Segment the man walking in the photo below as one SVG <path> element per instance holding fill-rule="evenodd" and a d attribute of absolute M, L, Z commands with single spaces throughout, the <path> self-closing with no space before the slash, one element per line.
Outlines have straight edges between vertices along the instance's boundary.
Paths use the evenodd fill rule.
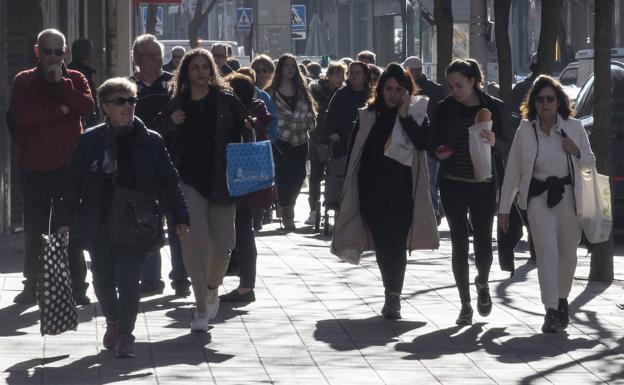
<path fill-rule="evenodd" d="M 66 69 L 64 61 L 67 50 L 65 36 L 57 29 L 46 29 L 39 34 L 34 50 L 39 62 L 36 67 L 19 73 L 13 81 L 10 110 L 17 127 L 17 140 L 19 163 L 21 171 L 24 205 L 24 289 L 14 299 L 14 303 L 32 303 L 36 302 L 37 274 L 40 268 L 39 253 L 42 246 L 41 235 L 50 233 L 50 225 L 54 227 L 53 202 L 60 197 L 64 172 L 68 166 L 82 130 L 81 117 L 91 113 L 95 104 L 87 80 L 80 72 Z M 86 295 L 86 265 L 82 251 L 73 245 L 70 237 L 69 252 L 69 265 L 74 295 L 78 305 L 90 304 L 90 300 Z"/>

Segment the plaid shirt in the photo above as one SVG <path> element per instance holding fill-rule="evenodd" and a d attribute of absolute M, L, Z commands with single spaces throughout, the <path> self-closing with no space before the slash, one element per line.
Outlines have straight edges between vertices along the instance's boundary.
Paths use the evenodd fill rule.
<path fill-rule="evenodd" d="M 294 110 L 291 109 L 278 92 L 273 91 L 272 96 L 277 108 L 278 122 L 277 139 L 287 142 L 294 147 L 306 143 L 309 139 L 309 132 L 316 126 L 316 119 L 310 104 L 305 97 L 300 93 Z"/>

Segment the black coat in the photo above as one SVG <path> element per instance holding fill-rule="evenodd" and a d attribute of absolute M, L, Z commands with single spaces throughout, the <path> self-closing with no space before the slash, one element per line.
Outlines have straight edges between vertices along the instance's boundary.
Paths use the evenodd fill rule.
<path fill-rule="evenodd" d="M 311 87 L 311 92 L 317 104 L 317 120 L 315 129 L 310 134 L 311 142 L 317 143 L 323 139 L 325 142 L 327 138 L 322 138 L 322 137 L 323 125 L 328 108 L 331 100 L 336 91 L 331 89 L 327 79 L 320 79 L 319 81 L 312 84 Z"/>
<path fill-rule="evenodd" d="M 365 105 L 370 93 L 368 87 L 365 91 L 359 92 L 354 92 L 351 87 L 348 83 L 336 91 L 330 102 L 323 124 L 322 137 L 327 138 L 334 133 L 338 134 L 340 138 L 340 142 L 333 145 L 333 153 L 334 157 L 340 157 L 348 155 L 348 149 L 356 120 L 358 116 L 358 109 Z"/>
<path fill-rule="evenodd" d="M 496 143 L 492 150 L 493 154 L 492 161 L 495 162 L 493 169 L 495 178 L 501 177 L 502 182 L 502 175 L 498 176 L 496 170 L 500 161 L 505 161 L 513 140 L 514 132 L 509 121 L 510 117 L 502 101 L 489 95 L 481 90 L 476 90 L 477 94 L 483 108 L 487 108 L 492 114 L 492 118 L 493 122 L 492 129 L 496 137 Z M 458 138 L 458 130 L 460 126 L 459 119 L 460 114 L 458 112 L 460 105 L 452 96 L 445 97 L 445 99 L 438 103 L 432 115 L 432 128 L 431 151 L 434 152 L 439 146 L 443 144 L 455 149 Z M 440 176 L 445 173 L 446 165 L 446 161 L 441 161 L 440 172 Z"/>
<path fill-rule="evenodd" d="M 103 157 L 106 124 L 101 124 L 84 132 L 81 136 L 66 174 L 62 198 L 58 204 L 57 219 L 57 226 L 70 225 L 72 241 L 84 249 L 89 250 L 95 240 L 98 233 L 102 231 L 98 220 L 101 216 L 102 205 L 104 196 L 105 177 L 98 167 L 94 169 L 93 164 L 97 164 Z M 133 130 L 137 130 L 133 153 L 136 182 L 135 190 L 150 194 L 162 201 L 166 201 L 172 211 L 174 224 L 190 224 L 189 215 L 179 184 L 179 177 L 170 159 L 163 140 L 156 132 L 147 129 L 139 119 L 135 118 Z"/>

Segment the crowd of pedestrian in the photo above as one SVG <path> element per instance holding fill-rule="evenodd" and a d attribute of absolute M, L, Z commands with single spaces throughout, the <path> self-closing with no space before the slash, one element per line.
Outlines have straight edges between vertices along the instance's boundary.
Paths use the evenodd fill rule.
<path fill-rule="evenodd" d="M 325 72 L 317 62 L 300 63 L 289 53 L 276 59 L 257 54 L 249 67 L 241 67 L 226 44 L 214 44 L 210 50 L 173 47 L 169 62 L 163 65 L 163 46 L 153 35 L 140 35 L 131 46 L 135 72 L 130 78 L 111 78 L 96 87 L 89 59 L 93 47 L 85 38 L 72 43 L 72 64 L 63 64 L 68 50 L 63 33 L 49 28 L 40 33 L 34 48 L 38 65 L 18 74 L 13 83 L 9 119 L 15 128 L 24 200 L 24 289 L 13 300 L 18 303 L 35 303 L 41 235 L 56 231 L 69 237 L 69 272 L 77 305 L 88 304 L 84 250 L 89 251 L 95 294 L 107 321 L 103 347 L 114 350 L 118 357 L 132 357 L 135 325 L 141 294 L 163 293 L 160 251 L 142 251 L 120 244 L 111 228 L 120 193 L 139 194 L 160 204 L 167 227 L 172 269 L 168 277 L 177 297 L 195 296 L 195 311 L 190 330 L 204 333 L 218 313 L 220 302 L 253 302 L 257 259 L 255 235 L 276 211 L 286 233 L 297 230 L 294 208 L 307 175 L 306 162 L 310 163 L 307 225 L 314 223 L 322 206 L 322 182 L 332 166 L 341 165 L 341 197 L 335 219 L 331 251 L 342 259 L 356 264 L 364 251 L 374 250 L 386 298 L 380 315 L 388 319 L 401 319 L 401 300 L 408 250 L 439 248 L 438 224 L 445 215 L 451 232 L 452 268 L 461 306 L 456 325 L 473 323 L 470 283 L 475 282 L 477 313 L 486 318 L 493 309 L 488 280 L 493 259 L 492 230 L 498 212 L 499 264 L 514 275 L 513 250 L 526 224 L 533 240 L 544 312 L 543 333 L 554 332 L 569 325 L 568 298 L 576 265 L 576 248 L 581 238 L 581 171 L 596 164 L 584 129 L 572 114 L 569 101 L 558 82 L 550 77 L 531 75 L 514 89 L 514 106 L 508 106 L 484 90 L 480 64 L 471 58 L 456 59 L 446 68 L 445 88 L 424 76 L 422 59 L 414 57 L 379 68 L 371 50 L 329 63 Z M 273 151 L 276 186 L 235 199 L 229 192 L 226 176 L 228 143 L 270 140 Z M 218 295 L 226 273 L 240 276 L 239 286 L 230 292 Z M 470 280 L 469 238 L 473 238 L 476 277 Z"/>

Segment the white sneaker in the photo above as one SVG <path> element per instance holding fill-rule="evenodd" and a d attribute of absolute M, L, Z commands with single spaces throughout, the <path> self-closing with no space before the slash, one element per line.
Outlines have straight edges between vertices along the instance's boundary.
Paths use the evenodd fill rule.
<path fill-rule="evenodd" d="M 309 216 L 308 219 L 306 219 L 304 223 L 307 225 L 314 225 L 316 220 L 316 211 L 312 210 L 314 211 L 311 211 Z"/>
<path fill-rule="evenodd" d="M 209 320 L 206 313 L 196 311 L 195 312 L 193 321 L 191 323 L 191 331 L 194 332 L 204 332 L 208 331 L 209 326 L 208 324 Z"/>
<path fill-rule="evenodd" d="M 208 320 L 211 320 L 216 317 L 219 309 L 219 303 L 220 301 L 218 297 L 218 289 L 208 289 L 208 292 L 206 302 L 206 315 Z"/>

